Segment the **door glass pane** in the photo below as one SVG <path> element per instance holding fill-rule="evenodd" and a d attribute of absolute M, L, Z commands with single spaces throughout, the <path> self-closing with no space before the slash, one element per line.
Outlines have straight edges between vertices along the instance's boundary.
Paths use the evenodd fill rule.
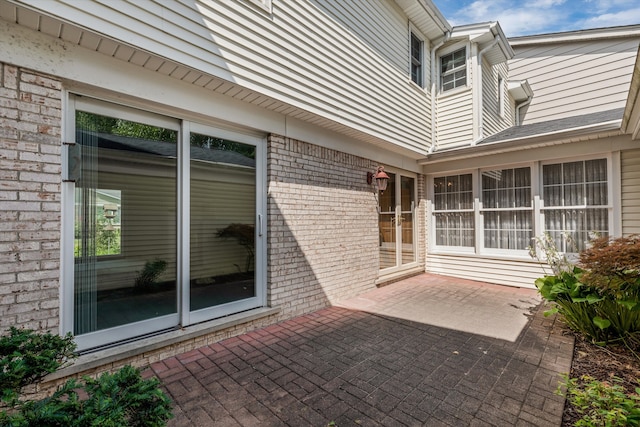
<path fill-rule="evenodd" d="M 402 264 L 407 264 L 415 261 L 414 232 L 414 223 L 415 189 L 415 179 L 409 177 L 401 176 L 401 198 L 400 202 L 401 206 L 401 220 L 402 248 Z"/>
<path fill-rule="evenodd" d="M 193 311 L 256 296 L 255 267 L 256 169 L 254 146 L 205 135 L 192 133 L 190 139 L 191 204 L 190 241 L 190 308 Z"/>
<path fill-rule="evenodd" d="M 389 177 L 387 188 L 383 193 L 379 195 L 380 210 L 379 219 L 380 260 L 380 269 L 394 267 L 396 264 L 396 193 L 395 189 L 396 175 L 392 173 L 387 173 Z"/>
<path fill-rule="evenodd" d="M 176 158 L 177 131 L 135 122 L 78 111 L 76 115 L 76 141 L 81 147 L 80 174 L 76 182 L 75 198 L 74 297 L 74 334 L 79 335 L 177 312 L 176 285 Z"/>

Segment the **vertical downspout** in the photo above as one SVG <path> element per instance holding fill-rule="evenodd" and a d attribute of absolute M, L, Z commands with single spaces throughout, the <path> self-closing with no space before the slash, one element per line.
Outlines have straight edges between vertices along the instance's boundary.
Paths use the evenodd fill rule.
<path fill-rule="evenodd" d="M 436 96 L 436 79 L 437 75 L 436 70 L 437 65 L 436 62 L 436 51 L 445 43 L 450 39 L 450 31 L 447 31 L 443 39 L 437 44 L 433 46 L 430 52 L 431 58 L 430 66 L 431 72 L 431 120 L 432 140 L 432 144 L 429 150 L 429 154 L 433 153 L 437 147 L 436 113 L 436 104 L 435 100 Z"/>
<path fill-rule="evenodd" d="M 526 100 L 519 104 L 516 108 L 516 126 L 520 126 L 521 122 L 520 113 L 521 108 L 526 106 L 529 105 L 532 100 L 532 96 L 528 96 L 527 100 Z"/>
<path fill-rule="evenodd" d="M 482 64 L 482 57 L 484 53 L 495 46 L 500 40 L 500 36 L 496 36 L 491 44 L 482 49 L 478 54 L 478 76 L 476 84 L 478 88 L 479 122 L 479 134 L 477 138 L 471 144 L 472 146 L 484 138 L 483 133 L 483 97 Z"/>

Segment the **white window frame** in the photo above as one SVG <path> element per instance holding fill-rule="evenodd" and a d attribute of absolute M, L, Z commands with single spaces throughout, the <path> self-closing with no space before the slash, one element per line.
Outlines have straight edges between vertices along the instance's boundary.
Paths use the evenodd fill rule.
<path fill-rule="evenodd" d="M 536 177 L 534 171 L 536 166 L 532 163 L 521 163 L 519 164 L 512 164 L 493 167 L 483 168 L 477 170 L 478 178 L 478 192 L 477 196 L 480 200 L 479 207 L 479 221 L 477 222 L 478 252 L 482 254 L 488 253 L 493 254 L 520 256 L 528 256 L 528 249 L 522 249 L 487 248 L 484 244 L 484 232 L 485 228 L 484 219 L 484 213 L 494 211 L 510 212 L 515 211 L 530 211 L 532 216 L 532 236 L 536 236 L 536 223 L 535 218 L 536 214 L 535 207 L 535 195 L 534 190 L 536 187 L 534 179 Z M 484 192 L 482 186 L 482 173 L 489 171 L 514 169 L 530 167 L 531 199 L 531 203 L 530 207 L 498 208 L 484 208 Z"/>
<path fill-rule="evenodd" d="M 614 161 L 615 157 L 610 153 L 596 155 L 589 155 L 545 161 L 540 163 L 539 191 L 540 201 L 540 217 L 542 230 L 546 231 L 545 211 L 552 210 L 591 209 L 607 209 L 608 213 L 608 236 L 616 236 L 620 234 L 615 225 L 615 219 L 617 214 L 616 207 L 620 205 L 614 202 L 617 198 L 614 189 L 614 181 L 620 172 L 619 168 L 616 167 L 614 173 Z M 599 159 L 605 159 L 607 166 L 607 205 L 588 205 L 554 206 L 544 206 L 544 199 L 543 168 L 546 165 L 571 163 L 574 162 L 581 162 Z"/>
<path fill-rule="evenodd" d="M 505 94 L 505 79 L 500 75 L 498 78 L 497 95 L 498 109 L 498 113 L 501 118 L 504 118 L 505 114 L 505 103 L 506 99 Z"/>
<path fill-rule="evenodd" d="M 484 248 L 484 218 L 481 213 L 487 211 L 483 206 L 481 180 L 481 173 L 488 170 L 511 169 L 525 167 L 531 167 L 531 189 L 532 205 L 531 209 L 533 214 L 532 229 L 533 237 L 541 236 L 545 231 L 544 211 L 554 207 L 544 207 L 543 180 L 542 171 L 544 165 L 601 159 L 607 159 L 607 179 L 608 205 L 596 207 L 608 209 L 608 230 L 609 236 L 617 236 L 621 235 L 620 214 L 620 195 L 616 188 L 620 188 L 620 169 L 619 152 L 614 152 L 530 162 L 509 163 L 488 167 L 447 172 L 429 175 L 428 180 L 428 195 L 427 212 L 429 223 L 429 253 L 440 254 L 459 254 L 510 259 L 530 259 L 529 252 L 525 250 Z M 442 211 L 435 211 L 434 186 L 434 179 L 447 176 L 468 174 L 472 173 L 475 220 L 475 248 L 436 245 L 436 229 L 435 214 Z M 525 210 L 530 208 L 518 208 Z M 544 254 L 538 254 L 541 258 Z"/>
<path fill-rule="evenodd" d="M 460 253 L 466 253 L 470 254 L 476 252 L 476 247 L 478 243 L 477 227 L 475 230 L 474 241 L 474 246 L 454 246 L 438 245 L 436 235 L 436 214 L 449 212 L 454 213 L 462 212 L 469 213 L 473 213 L 474 219 L 474 227 L 477 222 L 479 205 L 478 207 L 477 188 L 478 184 L 477 179 L 477 173 L 473 170 L 465 170 L 463 171 L 457 171 L 449 173 L 430 176 L 428 181 L 429 191 L 428 216 L 431 222 L 430 233 L 429 246 L 434 248 L 438 251 L 444 251 Z M 435 179 L 450 176 L 458 176 L 471 174 L 472 184 L 472 194 L 473 204 L 472 208 L 466 209 L 456 209 L 436 210 L 435 203 L 435 198 L 434 183 Z"/>
<path fill-rule="evenodd" d="M 204 125 L 179 118 L 182 114 L 169 115 L 148 109 L 120 105 L 92 97 L 92 93 L 65 92 L 63 104 L 64 110 L 63 131 L 64 141 L 75 143 L 75 113 L 76 109 L 107 116 L 148 124 L 178 131 L 178 156 L 180 160 L 177 165 L 177 243 L 178 254 L 176 279 L 178 283 L 188 283 L 190 258 L 189 221 L 181 220 L 189 217 L 190 204 L 189 155 L 190 132 L 209 133 L 222 138 L 256 146 L 256 215 L 255 282 L 256 296 L 250 300 L 242 300 L 196 311 L 190 311 L 189 286 L 179 286 L 176 313 L 74 336 L 79 350 L 91 349 L 142 336 L 177 327 L 183 327 L 267 305 L 267 229 L 266 171 L 267 167 L 265 136 L 209 125 Z M 75 183 L 62 181 L 61 289 L 60 334 L 74 333 L 74 223 Z M 63 156 L 63 171 L 69 171 L 67 159 Z"/>
<path fill-rule="evenodd" d="M 422 88 L 424 88 L 425 74 L 425 38 L 417 31 L 412 26 L 409 30 L 409 77 L 412 82 Z M 414 39 L 420 43 L 419 50 L 420 57 L 417 61 L 413 55 L 413 47 Z M 416 77 L 418 81 L 414 80 L 413 71 L 413 67 L 417 64 L 419 69 Z"/>
<path fill-rule="evenodd" d="M 459 44 L 459 43 L 445 49 L 439 53 L 437 66 L 438 76 L 438 86 L 440 94 L 450 94 L 470 87 L 469 56 L 470 47 L 468 43 Z M 464 49 L 465 53 L 465 60 L 464 65 L 443 74 L 442 67 L 443 58 L 456 53 Z M 444 76 L 454 73 L 463 69 L 465 70 L 465 84 L 444 90 Z"/>

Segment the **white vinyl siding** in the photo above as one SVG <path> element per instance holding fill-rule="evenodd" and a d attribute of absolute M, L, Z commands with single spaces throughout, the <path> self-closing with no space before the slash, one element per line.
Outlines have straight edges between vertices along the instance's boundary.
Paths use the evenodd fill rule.
<path fill-rule="evenodd" d="M 512 80 L 527 79 L 535 94 L 530 104 L 526 109 L 524 124 L 557 119 L 620 108 L 624 108 L 629 88 L 630 79 L 638 49 L 638 39 L 613 39 L 607 40 L 551 43 L 532 46 L 514 43 L 515 58 L 509 62 L 510 76 Z"/>
<path fill-rule="evenodd" d="M 640 149 L 635 150 L 621 151 L 621 181 L 622 231 L 623 235 L 640 234 Z"/>
<path fill-rule="evenodd" d="M 501 76 L 506 76 L 508 72 L 506 62 L 492 66 L 483 58 L 482 81 L 483 79 L 482 98 L 483 132 L 484 137 L 490 136 L 514 125 L 512 114 L 506 114 L 506 111 L 510 111 L 505 95 L 506 91 L 506 80 Z M 497 86 L 502 80 L 502 87 Z"/>
<path fill-rule="evenodd" d="M 346 9 L 331 2 L 273 2 L 270 15 L 246 2 L 181 1 L 177 0 L 162 2 L 104 1 L 87 3 L 68 0 L 48 1 L 26 0 L 31 6 L 139 49 L 176 62 L 213 78 L 201 78 L 199 73 L 174 75 L 175 68 L 165 66 L 157 71 L 206 88 L 239 97 L 248 102 L 286 112 L 295 118 L 329 126 L 333 122 L 396 144 L 403 148 L 424 153 L 431 138 L 429 96 L 423 91 L 417 91 L 408 78 L 407 20 L 391 2 L 356 2 Z M 135 49 L 119 48 L 113 43 L 113 50 L 106 53 L 128 62 L 138 63 Z M 365 25 L 371 17 L 384 24 L 384 34 L 392 34 L 388 39 L 382 38 Z M 108 48 L 109 42 L 95 47 L 101 51 Z"/>
<path fill-rule="evenodd" d="M 529 288 L 535 288 L 534 283 L 536 279 L 546 274 L 550 274 L 549 268 L 545 271 L 539 263 L 531 259 L 512 260 L 474 256 L 456 255 L 428 254 L 427 258 L 426 271 L 432 273 L 491 283 Z"/>
<path fill-rule="evenodd" d="M 462 91 L 444 96 L 440 96 L 437 101 L 437 115 L 436 124 L 437 130 L 438 150 L 442 150 L 471 145 L 470 144 L 473 139 L 473 124 L 472 115 L 473 107 L 472 90 L 462 90 Z"/>

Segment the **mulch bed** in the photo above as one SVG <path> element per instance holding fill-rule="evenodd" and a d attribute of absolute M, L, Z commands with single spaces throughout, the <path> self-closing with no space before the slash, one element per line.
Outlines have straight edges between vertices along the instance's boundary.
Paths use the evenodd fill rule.
<path fill-rule="evenodd" d="M 610 381 L 614 376 L 623 380 L 620 385 L 624 386 L 628 393 L 635 393 L 635 388 L 640 386 L 640 359 L 630 349 L 623 345 L 609 345 L 605 347 L 599 346 L 586 341 L 577 335 L 575 339 L 575 345 L 571 370 L 571 378 L 578 378 L 583 375 L 588 375 L 600 381 Z M 572 406 L 567 402 L 564 409 L 562 427 L 573 426 L 580 417 Z"/>

